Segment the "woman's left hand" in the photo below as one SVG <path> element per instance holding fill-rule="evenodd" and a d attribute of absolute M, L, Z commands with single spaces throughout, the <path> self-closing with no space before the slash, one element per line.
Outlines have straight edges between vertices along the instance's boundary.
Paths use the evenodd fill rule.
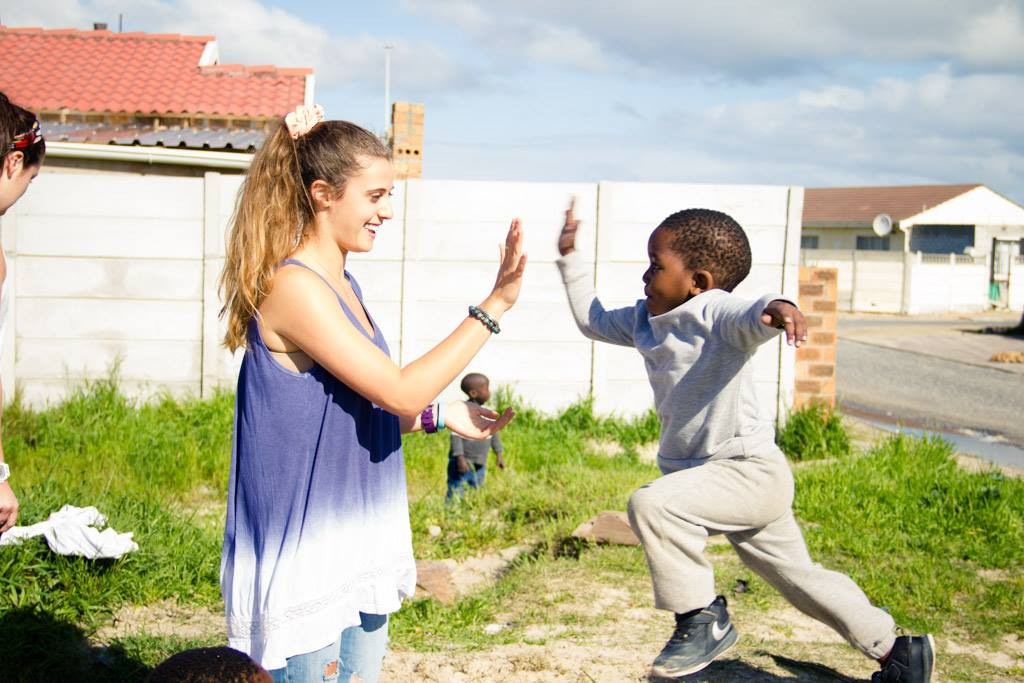
<path fill-rule="evenodd" d="M 500 414 L 490 409 L 468 401 L 453 401 L 446 404 L 445 409 L 445 426 L 457 435 L 470 439 L 481 439 L 486 438 L 499 431 L 511 421 L 515 414 L 512 408 L 507 408 Z"/>

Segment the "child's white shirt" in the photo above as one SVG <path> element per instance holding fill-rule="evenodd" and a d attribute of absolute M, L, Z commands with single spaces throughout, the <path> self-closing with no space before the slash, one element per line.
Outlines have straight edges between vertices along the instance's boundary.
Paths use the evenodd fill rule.
<path fill-rule="evenodd" d="M 775 447 L 773 424 L 762 415 L 749 362 L 758 346 L 780 333 L 760 320 L 765 308 L 772 301 L 786 298 L 769 294 L 755 301 L 745 300 L 721 289 L 704 292 L 663 315 L 651 316 L 643 299 L 631 307 L 606 311 L 594 291 L 592 269 L 576 251 L 557 261 L 574 316 L 582 334 L 592 339 L 636 348 L 643 356 L 661 426 L 658 463 L 664 473 L 698 465 L 710 459 L 741 457 Z"/>

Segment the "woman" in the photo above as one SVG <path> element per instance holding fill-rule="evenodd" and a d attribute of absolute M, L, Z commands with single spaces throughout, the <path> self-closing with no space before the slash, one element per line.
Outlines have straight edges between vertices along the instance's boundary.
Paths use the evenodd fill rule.
<path fill-rule="evenodd" d="M 38 175 L 45 153 L 45 143 L 37 120 L 34 114 L 10 102 L 6 95 L 0 92 L 0 151 L 2 155 L 0 162 L 0 216 L 4 215 L 24 194 L 32 180 Z M 5 532 L 16 524 L 19 506 L 18 501 L 10 485 L 11 470 L 8 464 L 4 462 L 3 451 L 0 444 L 0 533 Z M 2 249 L 0 249 L 0 352 L 1 356 L 9 304 L 10 290 L 6 282 L 7 267 Z M 2 388 L 0 384 L 0 406 L 3 398 Z"/>
<path fill-rule="evenodd" d="M 430 403 L 465 367 L 492 334 L 499 332 L 498 320 L 517 300 L 526 263 L 519 221 L 510 226 L 493 291 L 436 347 L 403 368 L 391 361 L 382 333 L 365 307 L 358 284 L 345 269 L 348 254 L 370 251 L 377 232 L 392 215 L 390 203 L 393 175 L 389 149 L 368 131 L 345 121 L 324 121 L 320 107 L 301 107 L 276 128 L 254 158 L 241 191 L 231 227 L 221 285 L 227 319 L 226 346 L 246 349 L 239 377 L 221 584 L 227 610 L 230 645 L 251 655 L 279 681 L 348 680 L 355 673 L 366 683 L 376 682 L 387 643 L 387 618 L 416 587 L 400 433 L 445 427 L 470 438 L 483 438 L 502 428 L 512 416 L 467 403 Z"/>

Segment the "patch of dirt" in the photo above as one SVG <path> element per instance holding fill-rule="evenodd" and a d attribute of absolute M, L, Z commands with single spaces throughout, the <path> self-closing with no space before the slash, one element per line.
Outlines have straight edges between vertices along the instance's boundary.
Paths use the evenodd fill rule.
<path fill-rule="evenodd" d="M 977 575 L 984 580 L 992 582 L 999 582 L 1011 580 L 1013 576 L 1010 571 L 1006 570 L 992 569 L 981 569 L 977 571 Z"/>
<path fill-rule="evenodd" d="M 488 555 L 467 558 L 456 565 L 452 572 L 452 580 L 458 595 L 463 596 L 497 580 L 513 561 L 529 548 L 521 546 L 513 546 Z"/>
<path fill-rule="evenodd" d="M 197 521 L 203 524 L 218 525 L 223 525 L 226 509 L 226 497 L 207 485 L 200 485 L 188 493 L 180 502 L 182 511 L 187 514 L 194 514 Z"/>
<path fill-rule="evenodd" d="M 657 459 L 659 448 L 659 443 L 655 441 L 640 445 L 637 449 L 638 459 L 642 462 L 646 462 L 657 463 Z"/>
<path fill-rule="evenodd" d="M 1003 637 L 1002 641 L 1005 649 L 999 651 L 995 651 L 976 644 L 961 643 L 952 639 L 946 639 L 942 641 L 943 649 L 952 654 L 960 654 L 967 655 L 1001 669 L 1024 669 L 1024 651 L 1021 647 L 1020 639 L 1014 635 L 1008 635 Z"/>
<path fill-rule="evenodd" d="M 990 358 L 990 362 L 1015 363 L 1024 363 L 1024 352 L 1000 352 L 995 354 Z"/>
<path fill-rule="evenodd" d="M 607 440 L 592 438 L 588 438 L 585 442 L 585 447 L 587 451 L 608 457 L 615 457 L 623 454 L 624 450 L 619 443 L 611 440 Z"/>
<path fill-rule="evenodd" d="M 165 600 L 160 602 L 144 606 L 130 605 L 123 607 L 117 612 L 109 625 L 99 629 L 95 637 L 100 643 L 109 643 L 113 640 L 143 633 L 154 636 L 171 636 L 189 639 L 220 638 L 226 642 L 226 625 L 224 612 L 217 612 L 188 605 L 180 605 L 173 600 Z"/>
<path fill-rule="evenodd" d="M 497 622 L 481 626 L 482 633 L 506 640 L 511 628 L 518 642 L 474 651 L 415 652 L 391 651 L 385 660 L 382 680 L 457 683 L 590 683 L 665 682 L 650 675 L 650 665 L 672 631 L 672 616 L 651 606 L 649 587 L 637 577 L 601 576 L 567 568 L 538 576 L 530 587 L 532 605 L 514 604 L 511 609 L 523 612 L 497 615 Z M 831 629 L 796 610 L 775 594 L 766 612 L 736 596 L 729 610 L 741 637 L 731 652 L 699 674 L 679 679 L 688 682 L 807 683 L 868 681 L 878 666 L 853 649 Z M 938 638 L 938 672 L 946 680 L 1012 681 L 1024 663 L 1024 642 L 1012 635 L 1006 636 L 998 650 Z M 734 553 L 714 553 L 711 558 L 720 577 L 730 576 L 742 567 Z M 962 677 L 964 670 L 980 673 L 975 679 Z M 944 662 L 955 674 L 947 680 Z M 527 623 L 516 623 L 525 616 Z"/>
<path fill-rule="evenodd" d="M 773 611 L 769 618 L 753 620 L 746 628 L 746 633 L 755 638 L 765 641 L 783 639 L 795 642 L 810 643 L 830 643 L 842 646 L 846 645 L 846 641 L 841 638 L 834 630 L 788 605 L 781 609 Z"/>
<path fill-rule="evenodd" d="M 544 629 L 538 624 L 525 629 L 524 643 L 500 646 L 480 652 L 430 653 L 391 652 L 385 661 L 383 679 L 454 683 L 506 683 L 510 681 L 529 683 L 553 683 L 653 681 L 648 668 L 672 630 L 671 616 L 652 608 L 615 609 L 623 600 L 621 593 L 608 603 L 613 617 L 594 630 L 571 632 L 566 638 L 557 638 L 565 626 Z M 767 618 L 764 613 L 733 613 L 734 621 L 741 634 L 739 644 L 722 660 L 713 664 L 698 676 L 687 677 L 686 681 L 792 682 L 859 681 L 868 679 L 876 666 L 854 651 L 835 634 L 789 607 Z M 539 637 L 547 638 L 541 645 L 528 642 Z M 616 591 L 605 586 L 602 591 Z"/>

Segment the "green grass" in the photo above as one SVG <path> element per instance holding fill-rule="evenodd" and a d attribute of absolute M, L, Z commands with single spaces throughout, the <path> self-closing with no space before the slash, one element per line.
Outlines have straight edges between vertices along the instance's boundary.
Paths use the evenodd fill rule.
<path fill-rule="evenodd" d="M 70 670 L 75 680 L 139 680 L 148 669 L 178 649 L 216 643 L 140 635 L 98 646 L 94 634 L 120 606 L 173 599 L 198 608 L 220 609 L 218 574 L 234 398 L 225 392 L 207 401 L 162 399 L 142 406 L 122 398 L 114 378 L 87 386 L 60 405 L 33 413 L 16 402 L 4 411 L 4 449 L 14 471 L 23 525 L 39 521 L 65 503 L 98 506 L 116 530 L 133 531 L 141 550 L 111 563 L 53 556 L 40 538 L 0 551 L 0 642 L 4 642 L 9 680 L 38 680 Z M 424 600 L 410 601 L 393 619 L 391 634 L 396 647 L 418 649 L 479 649 L 523 639 L 520 625 L 486 636 L 483 627 L 506 614 L 518 625 L 554 619 L 573 632 L 585 621 L 610 617 L 559 612 L 558 599 L 539 588 L 552 578 L 590 580 L 648 595 L 647 569 L 640 548 L 593 547 L 568 538 L 576 526 L 600 510 L 624 510 L 630 492 L 659 474 L 653 465 L 638 460 L 637 447 L 657 438 L 657 422 L 651 413 L 633 421 L 596 418 L 585 401 L 552 418 L 519 404 L 517 418 L 503 434 L 509 469 L 488 468 L 487 485 L 456 506 L 444 506 L 447 439 L 442 435 L 409 434 L 405 443 L 415 549 L 418 558 L 463 558 L 515 545 L 529 547 L 499 583 L 448 606 Z M 993 473 L 971 474 L 957 468 L 944 442 L 893 437 L 865 453 L 853 453 L 836 415 L 806 411 L 792 416 L 779 441 L 797 443 L 801 456 L 830 457 L 798 468 L 796 508 L 815 560 L 851 575 L 878 604 L 887 606 L 904 627 L 988 642 L 1006 633 L 1023 634 L 1024 482 Z M 747 609 L 769 609 L 773 591 L 738 564 L 719 578 L 719 590 L 728 590 L 741 578 L 750 590 L 736 598 Z M 619 443 L 621 454 L 610 456 L 592 451 L 592 440 Z M 728 560 L 731 548 L 716 546 L 711 554 Z M 442 529 L 435 539 L 426 530 L 433 524 Z"/>
<path fill-rule="evenodd" d="M 564 539 L 583 521 L 601 510 L 624 510 L 630 493 L 637 487 L 659 475 L 655 466 L 637 461 L 636 446 L 657 438 L 657 422 L 650 414 L 632 422 L 595 418 L 587 401 L 568 408 L 559 419 L 551 419 L 526 406 L 516 405 L 517 417 L 502 434 L 508 468 L 501 472 L 492 462 L 487 469 L 486 486 L 456 505 L 444 505 L 448 438 L 420 433 L 406 436 L 405 445 L 416 556 L 424 559 L 466 556 L 528 542 L 550 546 Z M 603 439 L 619 443 L 626 452 L 613 457 L 589 451 L 587 439 Z M 433 524 L 443 529 L 440 537 L 431 539 L 426 529 Z"/>
<path fill-rule="evenodd" d="M 790 414 L 784 426 L 777 431 L 776 442 L 791 461 L 815 460 L 824 458 L 849 455 L 851 451 L 850 438 L 838 414 L 827 406 L 819 403 L 812 403 Z"/>
<path fill-rule="evenodd" d="M 1024 561 L 1024 481 L 1006 478 L 996 470 L 973 475 L 956 467 L 951 446 L 938 438 L 916 439 L 898 435 L 881 442 L 862 457 L 848 458 L 817 468 L 803 468 L 798 472 L 796 507 L 798 517 L 808 523 L 806 533 L 810 547 L 833 567 L 852 575 L 877 604 L 887 606 L 899 623 L 921 630 L 942 631 L 956 627 L 973 636 L 990 638 L 1007 633 L 1024 634 L 1024 574 L 1020 569 Z M 988 569 L 1001 579 L 982 580 L 981 573 Z"/>

